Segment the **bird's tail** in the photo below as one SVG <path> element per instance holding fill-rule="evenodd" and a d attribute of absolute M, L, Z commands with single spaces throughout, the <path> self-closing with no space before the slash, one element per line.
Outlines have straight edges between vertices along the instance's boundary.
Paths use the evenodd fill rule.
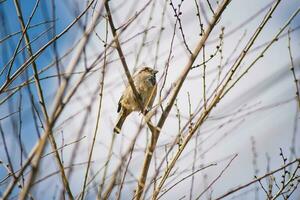
<path fill-rule="evenodd" d="M 118 134 L 120 133 L 122 126 L 125 120 L 128 115 L 127 113 L 123 112 L 122 111 L 119 115 L 117 122 L 114 128 L 114 132 Z"/>

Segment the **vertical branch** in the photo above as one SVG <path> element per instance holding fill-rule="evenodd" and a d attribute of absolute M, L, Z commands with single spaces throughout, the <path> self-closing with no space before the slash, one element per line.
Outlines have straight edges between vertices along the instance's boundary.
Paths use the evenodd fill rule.
<path fill-rule="evenodd" d="M 178 104 L 178 100 L 176 100 L 174 104 L 174 105 L 176 109 L 176 117 L 178 120 L 178 130 L 177 139 L 177 143 L 180 147 L 182 141 L 181 128 L 181 115 L 180 110 Z M 166 160 L 168 160 L 167 157 L 166 155 Z"/>
<path fill-rule="evenodd" d="M 104 165 L 104 171 L 102 177 L 101 183 L 99 184 L 97 196 L 97 200 L 100 200 L 101 198 L 102 193 L 103 191 L 106 178 L 109 167 L 110 162 L 113 152 L 113 147 L 115 140 L 115 138 L 116 134 L 113 134 L 111 142 L 108 153 L 106 161 Z"/>
<path fill-rule="evenodd" d="M 87 107 L 86 108 L 86 112 L 83 118 L 85 120 L 83 120 L 81 125 L 79 129 L 78 130 L 77 137 L 77 141 L 81 140 L 80 139 L 80 138 L 84 138 L 85 136 L 82 137 L 82 135 L 84 132 L 84 130 L 88 123 L 87 123 L 91 114 L 92 106 L 93 102 L 95 102 L 97 95 L 97 91 L 99 91 L 99 86 L 97 86 L 95 90 L 93 92 L 94 95 L 90 98 L 90 101 Z M 76 143 L 72 151 L 70 158 L 69 165 L 71 166 L 76 158 L 77 152 L 78 154 L 79 147 L 79 143 Z M 67 171 L 67 177 L 70 177 L 73 171 L 73 167 L 72 169 L 71 167 L 69 171 Z M 58 199 L 62 199 L 63 198 L 62 196 Z"/>
<path fill-rule="evenodd" d="M 55 41 L 54 40 L 53 46 L 53 50 L 55 58 L 55 66 L 57 74 L 60 75 L 60 69 L 58 57 L 59 57 L 58 54 L 57 42 Z M 55 0 L 51 0 L 52 6 L 52 12 L 53 28 L 53 37 L 55 37 L 56 33 L 56 5 Z M 61 80 L 61 76 L 58 76 L 58 83 L 60 86 Z"/>
<path fill-rule="evenodd" d="M 192 171 L 193 175 L 192 176 L 190 190 L 190 194 L 189 199 L 192 200 L 193 196 L 194 181 L 195 177 L 194 178 L 195 167 L 197 159 L 198 147 L 198 141 L 199 131 L 196 135 L 195 142 L 194 151 L 192 167 Z M 190 122 L 189 128 L 191 129 L 193 125 L 192 118 L 191 105 L 190 94 L 188 93 L 189 112 L 189 124 Z"/>
<path fill-rule="evenodd" d="M 254 171 L 254 177 L 257 177 L 259 172 L 258 166 L 257 163 L 257 159 L 258 155 L 256 149 L 256 144 L 255 139 L 252 135 L 251 140 L 251 145 L 252 157 L 253 155 L 252 160 L 252 164 Z M 255 191 L 255 200 L 258 200 L 259 198 L 259 194 L 258 191 L 259 193 L 259 188 L 260 187 L 256 186 Z M 259 180 L 259 184 L 260 183 L 262 188 L 264 189 L 264 188 L 260 182 Z M 266 194 L 268 195 L 267 191 Z"/>
<path fill-rule="evenodd" d="M 221 78 L 222 66 L 223 62 L 222 64 L 223 58 L 223 48 L 224 40 L 223 42 L 224 34 L 225 27 L 222 27 L 221 29 L 221 33 L 219 37 L 220 39 L 220 44 L 219 48 L 217 48 L 220 54 L 220 61 L 218 67 L 218 73 L 217 82 L 217 86 L 219 83 Z"/>
<path fill-rule="evenodd" d="M 202 82 L 203 86 L 203 107 L 205 111 L 206 109 L 206 103 L 207 105 L 206 98 L 206 67 L 205 52 L 205 45 L 203 45 L 203 74 L 202 76 L 203 80 L 203 84 Z"/>
<path fill-rule="evenodd" d="M 123 161 L 124 163 L 130 153 L 133 151 L 137 138 L 139 134 L 139 130 L 135 135 L 133 139 L 125 152 L 123 156 L 122 154 L 121 161 L 112 175 L 111 181 L 110 182 L 106 189 L 103 193 L 102 199 L 99 195 L 99 193 L 98 192 L 97 200 L 104 199 L 108 199 L 116 183 L 117 179 L 117 177 L 123 165 Z"/>
<path fill-rule="evenodd" d="M 161 19 L 160 29 L 159 30 L 158 38 L 156 42 L 155 58 L 154 64 L 154 68 L 158 67 L 157 66 L 158 57 L 160 44 L 161 42 L 161 38 L 163 30 L 165 29 L 164 26 L 165 15 L 167 6 L 167 1 L 165 1 L 163 8 Z"/>
<path fill-rule="evenodd" d="M 138 50 L 138 51 L 135 61 L 134 68 L 134 72 L 138 64 L 142 51 L 145 46 L 145 43 L 147 39 L 148 34 L 148 30 L 150 25 L 153 18 L 153 14 L 155 9 L 153 8 L 155 8 L 156 0 L 154 0 L 150 9 L 150 13 L 146 24 L 145 30 L 146 30 L 143 34 L 143 36 L 141 44 Z"/>
<path fill-rule="evenodd" d="M 181 8 L 182 4 L 184 0 L 181 0 L 179 4 L 178 5 L 178 12 L 174 5 L 172 1 L 173 0 L 170 0 L 170 4 L 174 12 L 174 16 L 176 17 L 176 24 L 178 20 L 179 28 L 180 32 L 183 40 L 183 42 L 187 50 L 191 55 L 192 53 L 192 52 L 189 47 L 186 40 L 185 35 L 183 31 L 183 27 L 182 25 L 180 16 L 182 15 Z"/>
<path fill-rule="evenodd" d="M 196 8 L 196 12 L 197 14 L 196 15 L 198 19 L 200 28 L 200 32 L 199 36 L 202 36 L 204 32 L 203 23 L 201 17 L 199 6 L 198 2 L 196 1 L 198 0 L 194 0 L 194 1 Z"/>
<path fill-rule="evenodd" d="M 29 18 L 27 25 L 25 26 L 23 21 L 22 30 L 22 34 L 16 46 L 13 54 L 9 64 L 9 67 L 6 78 L 8 82 L 10 79 L 10 74 L 15 60 L 19 49 L 22 42 L 24 35 L 26 38 L 26 32 L 33 17 L 36 11 L 39 4 L 40 0 L 37 0 L 32 12 Z M 17 9 L 17 14 L 20 21 L 23 20 L 18 3 L 16 0 L 14 0 L 15 5 Z M 26 40 L 26 44 L 27 46 L 27 42 Z M 7 66 L 3 67 L 6 68 L 6 67 Z M 3 72 L 2 70 L 1 74 Z"/>
<path fill-rule="evenodd" d="M 23 163 L 23 158 L 24 150 L 22 140 L 22 122 L 23 124 L 22 119 L 22 92 L 20 91 L 19 99 L 18 112 L 19 116 L 17 117 L 19 118 L 18 121 L 19 121 L 18 128 L 18 140 L 20 151 L 20 167 L 22 167 Z M 24 186 L 24 177 L 22 174 L 22 181 L 21 181 Z"/>
<path fill-rule="evenodd" d="M 31 111 L 34 123 L 35 129 L 37 134 L 37 138 L 40 139 L 40 132 L 39 128 L 41 127 L 43 130 L 43 124 L 40 117 L 39 113 L 37 112 L 37 108 L 36 108 L 34 99 L 31 88 L 29 85 L 28 87 L 26 87 L 28 95 L 29 95 L 29 97 L 31 105 L 30 108 L 31 106 Z M 28 81 L 29 79 L 28 70 L 27 72 L 26 70 L 25 76 Z"/>
<path fill-rule="evenodd" d="M 84 178 L 84 182 L 82 190 L 81 198 L 79 199 L 83 200 L 86 186 L 87 179 L 91 161 L 92 156 L 98 130 L 100 122 L 101 112 L 103 97 L 104 83 L 105 77 L 105 73 L 107 62 L 107 48 L 105 48 L 104 53 L 103 66 L 101 71 L 100 90 L 99 97 L 100 95 L 99 102 L 98 111 L 97 113 L 96 124 L 93 137 L 92 142 L 91 148 L 88 157 L 88 162 Z M 107 29 L 108 25 L 107 24 L 107 19 L 106 21 L 106 32 L 105 45 L 107 42 Z"/>
<path fill-rule="evenodd" d="M 300 108 L 297 108 L 295 114 L 294 119 L 294 123 L 292 136 L 291 141 L 290 153 L 289 162 L 293 160 L 292 159 L 296 157 L 297 156 L 296 151 L 296 145 L 297 140 L 296 139 L 298 130 L 299 122 L 298 124 L 299 118 L 299 113 L 300 115 L 299 109 Z"/>
<path fill-rule="evenodd" d="M 161 85 L 161 87 L 159 91 L 159 102 L 162 102 L 162 93 L 163 89 L 164 89 L 168 74 L 170 63 L 171 58 L 173 50 L 174 40 L 176 32 L 176 29 L 178 21 L 176 20 L 174 25 L 172 37 L 171 41 L 170 48 L 167 60 L 166 62 L 164 71 L 162 77 L 163 77 L 163 81 Z M 160 106 L 163 113 L 163 106 L 161 103 Z"/>
<path fill-rule="evenodd" d="M 116 199 L 119 200 L 121 199 L 121 193 L 124 186 L 124 182 L 126 177 L 126 175 L 128 171 L 129 165 L 131 161 L 133 152 L 132 150 L 129 155 L 129 157 L 126 165 L 124 171 L 123 176 L 121 176 L 120 185 L 118 192 L 117 190 L 117 195 Z"/>
<path fill-rule="evenodd" d="M 4 133 L 4 131 L 3 131 L 1 123 L 0 124 L 0 132 L 3 145 L 4 149 L 4 150 L 6 157 L 9 167 L 7 168 L 11 169 L 9 170 L 13 172 L 14 170 L 13 169 L 13 165 L 11 159 L 11 155 L 10 157 L 9 152 L 7 144 Z M 14 173 L 13 174 L 13 176 L 15 176 Z"/>
<path fill-rule="evenodd" d="M 298 109 L 300 109 L 300 101 L 299 86 L 297 76 L 296 78 L 294 63 L 293 58 L 291 50 L 291 42 L 290 31 L 291 31 L 289 28 L 288 33 L 288 47 L 289 57 L 291 62 L 291 66 L 290 70 L 292 71 L 293 76 L 296 88 L 296 97 L 298 104 Z"/>
<path fill-rule="evenodd" d="M 114 133 L 111 144 L 109 151 L 107 162 L 107 166 L 106 164 L 105 169 L 102 181 L 103 184 L 100 184 L 99 186 L 98 195 L 100 198 L 103 187 L 106 175 L 106 173 L 109 162 L 108 162 L 110 158 L 112 150 L 112 146 L 114 142 L 114 139 L 115 135 Z M 105 20 L 105 35 L 104 46 L 106 47 L 108 40 L 108 19 L 106 15 Z M 105 47 L 104 53 L 103 64 L 103 68 L 105 67 L 107 63 L 106 59 L 107 55 L 107 50 Z M 104 83 L 104 79 L 105 69 L 103 69 L 102 72 L 102 79 L 101 89 L 103 92 Z M 100 92 L 100 97 L 102 100 L 102 95 Z M 98 117 L 97 120 L 99 120 Z M 101 101 L 100 102 L 101 104 Z"/>

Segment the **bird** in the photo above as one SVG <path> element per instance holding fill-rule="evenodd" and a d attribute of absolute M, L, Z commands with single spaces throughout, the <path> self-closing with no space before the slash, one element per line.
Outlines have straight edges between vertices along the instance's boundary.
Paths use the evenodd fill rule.
<path fill-rule="evenodd" d="M 157 92 L 157 88 L 156 75 L 159 71 L 146 66 L 139 69 L 133 76 L 133 81 L 137 91 L 141 97 L 143 109 L 147 112 L 151 110 Z M 130 85 L 127 85 L 118 103 L 117 113 L 119 113 L 117 121 L 114 127 L 114 132 L 118 134 L 120 133 L 123 124 L 128 115 L 135 111 L 141 111 L 140 106 L 137 101 Z"/>

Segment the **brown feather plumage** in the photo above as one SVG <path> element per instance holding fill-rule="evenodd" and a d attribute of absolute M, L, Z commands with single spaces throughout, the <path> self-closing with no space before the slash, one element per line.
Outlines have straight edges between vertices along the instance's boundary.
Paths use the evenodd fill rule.
<path fill-rule="evenodd" d="M 145 109 L 149 111 L 152 106 L 157 92 L 156 77 L 157 76 L 155 76 L 158 71 L 148 67 L 144 67 L 136 73 L 134 74 L 133 79 L 135 86 L 141 97 L 144 108 Z M 117 113 L 118 111 L 119 115 L 118 119 L 114 128 L 114 132 L 119 133 L 120 133 L 123 124 L 125 120 L 130 113 L 134 111 L 140 111 L 140 108 L 137 102 L 130 86 L 128 85 L 122 95 L 119 101 L 118 106 Z"/>

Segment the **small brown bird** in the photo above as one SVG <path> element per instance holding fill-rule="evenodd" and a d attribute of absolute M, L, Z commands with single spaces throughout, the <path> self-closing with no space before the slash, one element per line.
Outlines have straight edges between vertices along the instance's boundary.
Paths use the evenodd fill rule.
<path fill-rule="evenodd" d="M 157 91 L 156 78 L 156 74 L 158 71 L 153 69 L 149 67 L 143 67 L 134 74 L 133 77 L 134 84 L 137 90 L 141 97 L 144 109 L 146 109 L 146 112 L 150 110 L 153 104 Z M 140 111 L 140 108 L 130 85 L 128 85 L 122 95 L 119 101 L 118 106 L 117 112 L 119 113 L 119 116 L 116 124 L 114 128 L 114 132 L 116 133 L 120 133 L 123 124 L 126 118 L 131 112 L 136 111 Z"/>

